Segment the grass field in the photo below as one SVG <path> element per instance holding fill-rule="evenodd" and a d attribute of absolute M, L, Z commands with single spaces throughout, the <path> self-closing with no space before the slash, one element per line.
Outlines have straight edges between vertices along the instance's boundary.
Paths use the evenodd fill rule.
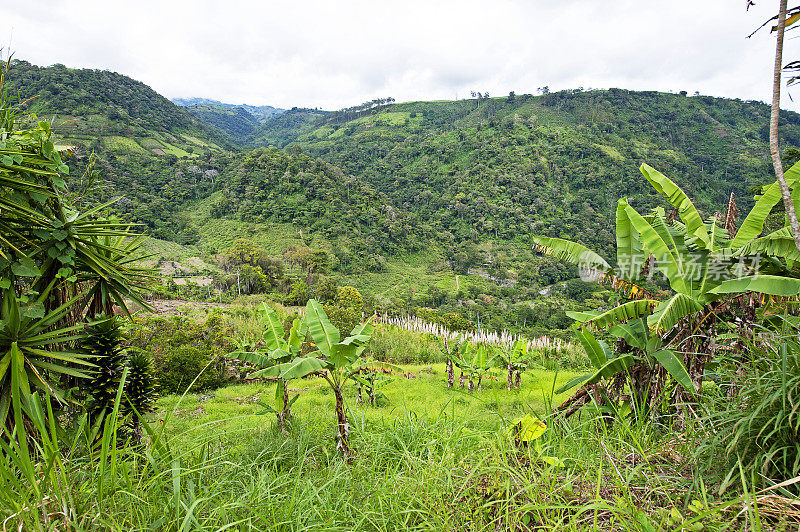
<path fill-rule="evenodd" d="M 522 389 L 508 392 L 503 374 L 483 379 L 482 391 L 470 393 L 460 388 L 448 389 L 445 385 L 445 364 L 426 365 L 401 365 L 404 373 L 386 376 L 393 380 L 381 388 L 386 397 L 377 407 L 355 403 L 355 387 L 348 386 L 346 399 L 349 403 L 352 417 L 363 427 L 377 427 L 395 422 L 410 415 L 427 417 L 434 420 L 448 417 L 469 421 L 467 426 L 479 430 L 497 430 L 505 420 L 509 420 L 525 412 L 538 411 L 542 416 L 546 404 L 551 400 L 554 380 L 557 388 L 578 373 L 572 372 L 556 373 L 542 370 L 532 370 L 524 373 Z M 185 397 L 171 396 L 161 399 L 159 404 L 163 411 L 168 411 L 179 404 L 178 414 L 166 428 L 178 434 L 214 425 L 221 433 L 234 435 L 240 431 L 270 433 L 274 431 L 275 415 L 255 415 L 264 410 L 257 402 L 273 403 L 275 385 L 270 383 L 231 386 L 217 390 L 213 397 L 200 402 L 200 395 L 193 394 Z M 333 397 L 327 384 L 321 377 L 291 381 L 290 391 L 300 396 L 291 409 L 300 420 L 327 414 L 331 436 L 334 429 Z M 565 399 L 567 394 L 555 397 L 557 401 Z"/>
<path fill-rule="evenodd" d="M 397 375 L 383 390 L 387 397 L 376 406 L 356 404 L 352 388 L 346 397 L 356 457 L 348 464 L 335 451 L 333 397 L 324 381 L 318 378 L 291 381 L 290 389 L 301 396 L 292 406 L 293 418 L 288 433 L 278 431 L 273 413 L 264 413 L 258 401 L 272 402 L 274 384 L 233 385 L 205 395 L 168 396 L 159 401 L 158 423 L 171 447 L 180 450 L 163 474 L 163 479 L 133 486 L 131 492 L 117 493 L 105 501 L 102 522 L 121 526 L 155 522 L 173 530 L 190 523 L 190 529 L 221 530 L 228 525 L 237 530 L 444 530 L 473 531 L 506 530 L 740 530 L 743 521 L 736 515 L 747 499 L 716 497 L 704 484 L 692 459 L 691 432 L 679 436 L 622 423 L 607 425 L 595 418 L 553 421 L 535 447 L 517 449 L 504 431 L 514 417 L 528 412 L 544 417 L 551 407 L 553 380 L 560 384 L 574 373 L 527 371 L 520 391 L 506 391 L 503 381 L 484 380 L 484 390 L 472 393 L 445 387 L 444 364 L 402 366 L 413 379 Z M 541 455 L 556 457 L 561 463 L 547 464 Z M 757 511 L 744 518 L 759 521 Z M 766 523 L 757 530 L 773 530 Z"/>

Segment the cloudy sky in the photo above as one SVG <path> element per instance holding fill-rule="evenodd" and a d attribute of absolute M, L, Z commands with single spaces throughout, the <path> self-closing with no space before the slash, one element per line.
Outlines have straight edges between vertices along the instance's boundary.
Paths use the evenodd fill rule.
<path fill-rule="evenodd" d="M 443 1 L 433 0 L 393 2 L 369 1 L 184 1 L 0 0 L 0 46 L 31 62 L 113 70 L 143 81 L 167 97 L 201 96 L 229 102 L 286 107 L 297 106 L 336 109 L 382 96 L 393 96 L 397 101 L 463 98 L 473 89 L 496 95 L 533 92 L 546 84 L 553 90 L 577 87 L 680 91 L 767 101 L 771 99 L 771 75 L 774 58 L 774 37 L 765 29 L 749 40 L 746 36 L 777 10 L 778 0 L 756 0 L 757 5 L 746 13 L 743 0 L 611 0 Z M 800 58 L 800 30 L 787 33 L 786 60 Z M 782 106 L 800 111 L 800 88 L 793 90 L 794 104 L 784 93 Z"/>

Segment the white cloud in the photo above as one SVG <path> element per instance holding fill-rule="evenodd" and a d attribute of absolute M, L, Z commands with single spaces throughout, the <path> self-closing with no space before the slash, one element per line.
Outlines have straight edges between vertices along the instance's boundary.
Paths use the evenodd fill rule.
<path fill-rule="evenodd" d="M 686 91 L 746 99 L 770 100 L 774 39 L 766 28 L 749 40 L 744 37 L 775 12 L 778 2 L 760 2 L 747 13 L 742 3 L 723 0 L 657 2 L 625 0 L 602 2 L 586 0 L 465 2 L 408 0 L 403 2 L 347 1 L 243 2 L 177 1 L 101 2 L 92 0 L 1 2 L 9 3 L 0 22 L 0 44 L 10 43 L 17 56 L 38 64 L 64 63 L 69 66 L 110 69 L 141 80 L 168 97 L 199 96 L 237 103 L 340 108 L 380 96 L 394 96 L 398 101 L 463 97 L 474 89 L 496 94 L 533 92 L 544 84 L 554 89 L 582 87 Z M 792 30 L 787 36 L 785 56 L 789 60 L 800 57 L 800 43 Z M 800 95 L 796 105 L 784 95 L 783 106 L 800 111 Z"/>

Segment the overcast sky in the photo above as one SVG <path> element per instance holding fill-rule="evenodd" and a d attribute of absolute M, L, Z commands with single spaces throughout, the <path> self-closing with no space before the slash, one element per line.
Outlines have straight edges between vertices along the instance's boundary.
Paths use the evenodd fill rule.
<path fill-rule="evenodd" d="M 743 0 L 641 1 L 590 0 L 468 1 L 405 0 L 401 2 L 359 1 L 180 1 L 0 0 L 0 45 L 15 52 L 15 56 L 43 66 L 59 62 L 71 67 L 107 69 L 139 79 L 167 97 L 206 97 L 232 103 L 336 109 L 387 95 L 399 101 L 464 98 L 474 89 L 494 95 L 532 93 L 545 84 L 553 90 L 578 87 L 700 92 L 704 94 L 770 101 L 775 40 L 766 28 L 750 39 L 744 38 L 777 10 L 778 0 L 760 0 L 746 13 Z M 785 59 L 800 59 L 800 30 L 787 33 Z M 783 95 L 782 106 L 800 112 L 800 88 L 793 90 L 796 104 Z"/>

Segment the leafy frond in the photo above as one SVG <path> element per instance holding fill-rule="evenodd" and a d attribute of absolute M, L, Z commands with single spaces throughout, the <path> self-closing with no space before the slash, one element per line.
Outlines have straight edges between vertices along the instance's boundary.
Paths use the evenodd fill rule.
<path fill-rule="evenodd" d="M 646 164 L 642 164 L 640 170 L 645 177 L 656 190 L 665 196 L 671 205 L 677 210 L 680 217 L 686 225 L 687 232 L 696 237 L 705 244 L 706 249 L 709 249 L 710 244 L 710 240 L 701 216 L 694 205 L 682 189 L 671 180 L 653 168 Z"/>

